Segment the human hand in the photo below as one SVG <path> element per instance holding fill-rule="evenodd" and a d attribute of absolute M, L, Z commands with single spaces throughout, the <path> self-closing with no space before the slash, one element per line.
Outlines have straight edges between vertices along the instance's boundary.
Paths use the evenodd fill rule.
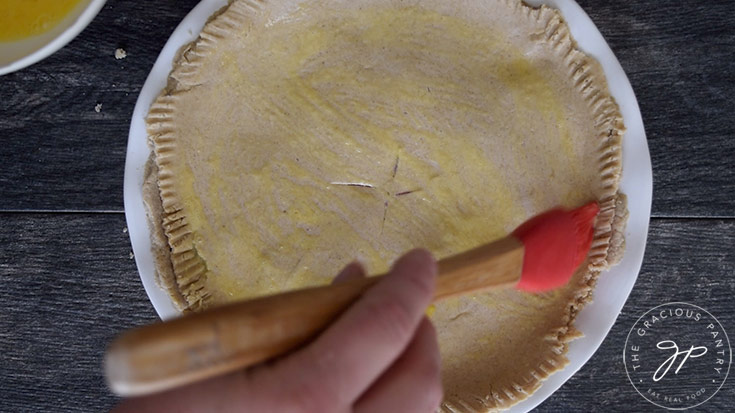
<path fill-rule="evenodd" d="M 441 401 L 440 360 L 435 331 L 425 314 L 434 290 L 437 271 L 435 260 L 425 250 L 413 250 L 399 259 L 385 278 L 372 287 L 339 318 L 309 345 L 282 358 L 245 370 L 158 394 L 123 401 L 113 412 L 278 412 L 290 413 L 397 412 L 435 412 Z M 347 266 L 336 278 L 335 282 L 365 276 L 362 267 L 354 263 Z"/>

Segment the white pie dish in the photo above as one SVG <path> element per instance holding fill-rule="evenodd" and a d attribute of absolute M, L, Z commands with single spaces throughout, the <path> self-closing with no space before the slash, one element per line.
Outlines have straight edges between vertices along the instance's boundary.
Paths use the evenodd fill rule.
<path fill-rule="evenodd" d="M 619 63 L 593 23 L 573 0 L 544 1 L 528 1 L 531 5 L 547 4 L 561 11 L 581 49 L 600 62 L 606 74 L 611 93 L 619 104 L 627 129 L 623 142 L 623 175 L 620 188 L 628 197 L 629 220 L 626 232 L 626 254 L 619 265 L 601 275 L 593 299 L 578 315 L 574 325 L 586 336 L 571 343 L 567 356 L 571 363 L 564 369 L 554 374 L 529 398 L 513 407 L 511 411 L 528 411 L 540 403 L 555 391 L 587 361 L 602 342 L 621 310 L 637 277 L 643 257 L 650 213 L 652 186 L 651 164 L 641 117 L 633 91 Z M 178 313 L 167 294 L 156 285 L 154 278 L 154 267 L 149 230 L 146 222 L 142 191 L 144 166 L 150 154 L 145 131 L 145 117 L 150 105 L 166 84 L 175 53 L 185 44 L 194 40 L 211 14 L 226 4 L 226 0 L 203 0 L 182 22 L 174 32 L 158 58 L 140 94 L 131 123 L 125 177 L 125 208 L 131 240 L 141 278 L 148 294 L 159 315 L 164 319 L 175 317 Z"/>

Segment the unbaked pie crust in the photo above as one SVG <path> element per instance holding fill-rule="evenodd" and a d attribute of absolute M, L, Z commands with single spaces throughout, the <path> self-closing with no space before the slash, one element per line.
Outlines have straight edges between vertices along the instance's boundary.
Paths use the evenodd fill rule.
<path fill-rule="evenodd" d="M 145 196 L 151 222 L 159 282 L 183 311 L 194 311 L 229 301 L 328 282 L 346 263 L 359 258 L 371 274 L 385 271 L 396 257 L 412 247 L 425 247 L 442 258 L 503 236 L 529 217 L 557 205 L 574 206 L 596 198 L 601 206 L 590 257 L 566 288 L 536 296 L 512 290 L 454 299 L 437 306 L 431 317 L 438 331 L 443 360 L 444 411 L 485 411 L 508 407 L 530 395 L 545 377 L 566 365 L 567 343 L 580 334 L 573 326 L 574 316 L 589 298 L 599 272 L 613 264 L 623 251 L 622 229 L 627 215 L 624 198 L 619 192 L 623 122 L 598 63 L 578 50 L 559 12 L 547 7 L 531 8 L 515 0 L 412 1 L 366 0 L 342 1 L 236 0 L 212 17 L 198 38 L 179 52 L 168 85 L 148 111 L 148 131 L 155 155 L 146 175 Z"/>

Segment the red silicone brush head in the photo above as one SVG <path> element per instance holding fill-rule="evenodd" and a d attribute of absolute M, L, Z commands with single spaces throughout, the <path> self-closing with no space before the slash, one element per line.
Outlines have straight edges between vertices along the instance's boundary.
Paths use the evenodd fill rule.
<path fill-rule="evenodd" d="M 516 288 L 531 292 L 540 292 L 554 289 L 566 284 L 579 266 L 585 259 L 592 243 L 594 228 L 594 220 L 599 211 L 599 206 L 595 201 L 573 210 L 555 209 L 532 218 L 517 228 L 512 234 L 523 242 L 525 248 L 522 275 Z"/>

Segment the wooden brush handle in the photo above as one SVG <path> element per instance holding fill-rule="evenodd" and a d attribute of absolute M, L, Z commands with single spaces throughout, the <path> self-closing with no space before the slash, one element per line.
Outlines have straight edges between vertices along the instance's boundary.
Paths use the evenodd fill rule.
<path fill-rule="evenodd" d="M 375 276 L 322 287 L 310 288 L 233 304 L 128 331 L 116 339 L 108 349 L 105 361 L 106 373 L 110 387 L 117 395 L 134 396 L 165 390 L 240 369 L 283 354 L 300 346 L 323 330 L 381 277 Z M 454 296 L 516 285 L 521 275 L 523 256 L 523 246 L 517 239 L 509 237 L 438 262 L 439 272 L 434 301 Z"/>

